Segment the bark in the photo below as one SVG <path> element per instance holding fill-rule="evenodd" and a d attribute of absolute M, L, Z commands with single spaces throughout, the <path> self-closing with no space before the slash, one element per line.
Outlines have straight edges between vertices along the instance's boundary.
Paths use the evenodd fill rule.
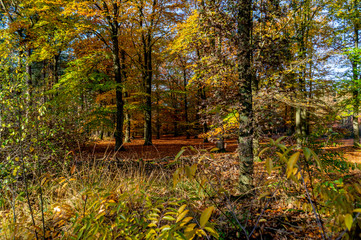
<path fill-rule="evenodd" d="M 130 111 L 128 108 L 125 113 L 125 121 L 126 125 L 125 130 L 125 137 L 124 142 L 129 143 L 131 142 L 131 118 Z M 126 68 L 126 63 L 125 65 L 126 59 L 126 54 L 124 50 L 122 48 L 121 53 L 121 67 L 122 71 L 121 72 L 122 76 L 122 80 L 124 83 L 127 79 Z M 125 98 L 128 99 L 129 97 L 129 93 L 127 92 L 125 92 Z"/>
<path fill-rule="evenodd" d="M 144 141 L 145 139 L 144 145 L 152 145 L 152 108 L 151 95 L 152 73 L 152 56 L 151 51 L 147 48 L 146 47 L 144 54 L 145 68 L 146 68 L 144 72 L 145 90 L 146 95 L 145 100 L 145 115 L 144 136 Z"/>
<path fill-rule="evenodd" d="M 240 191 L 245 193 L 252 189 L 253 185 L 252 181 L 253 167 L 253 137 L 254 127 L 252 89 L 252 81 L 254 80 L 252 68 L 252 45 L 251 41 L 252 35 L 252 0 L 240 0 L 238 8 L 238 40 L 239 42 L 238 57 L 239 88 L 239 96 L 240 108 L 239 112 L 241 124 L 240 125 L 238 138 L 239 142 L 240 173 L 240 177 L 239 181 L 240 185 Z"/>
<path fill-rule="evenodd" d="M 187 79 L 186 68 L 187 67 L 183 66 L 183 81 L 185 94 L 184 95 L 184 116 L 186 124 L 186 129 L 185 127 L 186 134 L 186 138 L 189 139 L 190 139 L 189 126 L 188 109 L 188 104 L 187 87 Z"/>
<path fill-rule="evenodd" d="M 112 25 L 112 34 L 111 38 L 113 45 L 112 51 L 113 65 L 114 76 L 116 84 L 116 110 L 117 108 L 116 116 L 116 120 L 115 141 L 115 151 L 124 150 L 123 143 L 123 131 L 124 113 L 123 90 L 122 84 L 121 63 L 119 55 L 119 43 L 118 39 L 119 27 L 118 23 L 115 19 Z"/>
<path fill-rule="evenodd" d="M 360 144 L 360 129 L 358 121 L 359 109 L 359 103 L 360 105 L 359 96 L 359 90 L 357 87 L 357 83 L 359 80 L 358 70 L 358 66 L 357 61 L 353 60 L 352 62 L 353 80 L 353 90 L 352 94 L 353 100 L 353 119 L 352 123 L 353 129 L 354 142 L 354 146 L 356 146 Z M 355 46 L 356 50 L 358 48 L 359 42 L 359 25 L 356 23 L 354 23 Z M 357 8 L 358 2 L 358 0 L 355 0 L 355 5 Z"/>
<path fill-rule="evenodd" d="M 130 115 L 129 110 L 125 113 L 125 120 L 126 124 L 125 133 L 125 138 L 124 142 L 129 143 L 131 142 L 131 119 Z"/>
<path fill-rule="evenodd" d="M 160 126 L 161 128 L 160 119 L 159 102 L 159 93 L 157 93 L 157 117 L 156 121 L 157 135 L 157 139 L 160 139 Z M 158 87 L 157 85 L 157 89 L 158 91 Z"/>
<path fill-rule="evenodd" d="M 301 108 L 299 107 L 296 108 L 295 117 L 295 121 L 296 135 L 297 147 L 300 148 L 301 148 L 303 142 L 302 139 L 302 126 L 301 128 L 302 123 L 301 112 Z"/>
<path fill-rule="evenodd" d="M 206 95 L 205 88 L 203 85 L 201 88 L 200 95 L 201 93 L 201 98 L 203 103 L 202 104 L 202 109 L 204 113 L 205 111 L 205 106 L 204 104 L 206 100 Z M 206 134 L 207 134 L 208 131 L 208 127 L 207 120 L 205 119 L 202 126 L 204 136 Z M 204 137 L 203 140 L 204 143 L 208 143 L 209 141 L 207 137 Z"/>

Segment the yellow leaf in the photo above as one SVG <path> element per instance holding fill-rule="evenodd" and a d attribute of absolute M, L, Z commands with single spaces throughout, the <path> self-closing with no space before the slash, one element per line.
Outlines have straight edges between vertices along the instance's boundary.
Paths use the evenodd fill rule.
<path fill-rule="evenodd" d="M 209 219 L 214 209 L 214 207 L 212 206 L 210 207 L 209 207 L 202 212 L 200 219 L 200 226 L 203 227 L 205 226 Z"/>
<path fill-rule="evenodd" d="M 190 210 L 186 210 L 184 211 L 177 217 L 176 222 L 177 223 L 183 219 L 189 211 Z"/>
<path fill-rule="evenodd" d="M 345 217 L 345 224 L 348 230 L 352 230 L 351 229 L 353 223 L 353 219 L 351 215 L 352 214 L 347 214 Z"/>
<path fill-rule="evenodd" d="M 186 207 L 188 205 L 185 204 L 183 205 L 178 209 L 178 213 L 184 212 L 183 211 Z"/>
<path fill-rule="evenodd" d="M 287 163 L 287 178 L 289 178 L 293 172 L 294 167 L 299 158 L 300 154 L 300 152 L 297 152 L 293 154 L 290 158 Z"/>
<path fill-rule="evenodd" d="M 150 225 L 149 223 L 147 227 L 156 227 L 158 226 L 154 223 L 150 223 Z"/>
<path fill-rule="evenodd" d="M 271 175 L 272 170 L 273 168 L 273 164 L 272 159 L 268 158 L 267 157 L 266 161 L 265 165 L 266 163 L 266 169 L 269 175 Z"/>

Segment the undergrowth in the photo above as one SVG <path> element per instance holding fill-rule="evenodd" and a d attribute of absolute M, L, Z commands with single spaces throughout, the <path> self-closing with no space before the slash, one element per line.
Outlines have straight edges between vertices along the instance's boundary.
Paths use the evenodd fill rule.
<path fill-rule="evenodd" d="M 16 156 L 2 161 L 0 197 L 0 239 L 318 239 L 352 239 L 359 234 L 361 191 L 360 172 L 349 167 L 341 168 L 331 172 L 328 158 L 321 157 L 309 148 L 298 149 L 284 145 L 279 140 L 271 142 L 260 154 L 262 162 L 256 164 L 254 170 L 254 188 L 249 192 L 241 194 L 238 190 L 238 172 L 239 162 L 234 154 L 215 155 L 192 148 L 184 149 L 171 162 L 165 163 L 156 160 L 151 162 L 119 159 L 114 156 L 105 157 L 101 159 L 82 153 L 69 152 L 57 165 L 40 171 L 34 162 L 27 162 L 24 166 L 17 164 Z M 181 156 L 185 150 L 193 152 L 191 156 Z M 19 174 L 23 166 L 25 173 Z"/>

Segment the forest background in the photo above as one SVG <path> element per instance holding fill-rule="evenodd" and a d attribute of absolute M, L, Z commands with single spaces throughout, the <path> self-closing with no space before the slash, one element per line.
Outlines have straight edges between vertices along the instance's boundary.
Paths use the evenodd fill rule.
<path fill-rule="evenodd" d="M 355 239 L 360 235 L 361 187 L 358 159 L 345 159 L 343 149 L 359 157 L 360 141 L 360 67 L 361 53 L 359 49 L 360 7 L 358 0 L 237 0 L 214 1 L 152 0 L 0 0 L 0 215 L 4 217 L 0 224 L 0 236 L 6 239 L 127 239 L 194 239 L 198 238 L 243 239 L 321 238 L 326 239 Z M 157 148 L 158 139 L 183 141 L 176 154 L 166 147 L 167 156 L 161 156 Z M 146 151 L 157 152 L 149 157 L 128 154 L 134 141 L 139 146 L 140 138 Z M 342 148 L 339 144 L 347 138 L 352 139 L 352 147 Z M 231 142 L 238 147 L 227 149 Z"/>

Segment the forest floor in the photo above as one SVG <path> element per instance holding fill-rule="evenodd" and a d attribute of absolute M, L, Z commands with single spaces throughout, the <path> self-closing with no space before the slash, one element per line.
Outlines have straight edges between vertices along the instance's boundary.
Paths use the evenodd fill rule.
<path fill-rule="evenodd" d="M 260 223 L 260 232 L 254 234 L 251 239 L 259 239 L 260 235 L 263 231 L 263 237 L 269 235 L 265 239 L 317 239 L 321 238 L 321 234 L 312 212 L 306 212 L 290 205 L 287 199 L 289 193 L 280 191 L 269 204 L 262 216 L 262 223 Z M 182 155 L 196 158 L 203 154 L 202 149 L 209 151 L 217 146 L 214 142 L 203 143 L 203 139 L 188 139 L 184 136 L 177 137 L 169 136 L 162 136 L 161 139 L 153 139 L 153 146 L 143 146 L 144 140 L 139 138 L 124 144 L 125 151 L 119 151 L 116 155 L 118 159 L 139 160 L 161 160 L 158 163 L 163 162 L 162 160 L 171 161 L 180 152 L 183 147 L 191 146 L 200 152 L 198 154 L 188 148 Z M 238 183 L 239 175 L 238 169 L 240 164 L 236 159 L 237 139 L 230 139 L 225 141 L 226 153 L 214 153 L 214 157 L 209 162 L 211 169 L 215 169 L 215 175 L 219 176 L 220 181 L 225 189 L 233 196 L 239 195 L 235 187 Z M 353 139 L 341 139 L 335 146 L 324 148 L 327 153 L 335 152 L 343 156 L 346 161 L 351 162 L 361 163 L 361 151 L 353 147 Z M 96 157 L 97 159 L 102 158 L 106 159 L 114 157 L 115 154 L 113 150 L 115 142 L 111 140 L 105 140 L 101 141 L 95 141 L 90 143 L 82 149 L 84 152 Z M 237 200 L 235 206 L 236 212 L 244 212 L 246 207 L 252 203 L 251 212 L 253 216 L 259 216 L 261 210 L 264 206 L 258 206 L 260 201 L 256 198 L 252 200 L 248 199 Z M 255 164 L 255 186 L 264 186 L 266 180 L 272 179 L 274 176 L 269 176 L 266 171 L 263 162 L 259 162 Z M 360 172 L 352 172 L 352 179 L 360 179 Z M 249 220 L 250 225 L 257 225 L 256 219 Z M 261 143 L 261 148 L 266 145 L 266 141 Z M 333 176 L 336 179 L 342 175 Z M 224 230 L 230 227 L 223 226 Z"/>
<path fill-rule="evenodd" d="M 180 152 L 183 147 L 191 146 L 200 151 L 203 149 L 209 151 L 217 146 L 214 142 L 203 143 L 203 139 L 199 138 L 195 139 L 195 138 L 188 139 L 184 136 L 175 137 L 171 136 L 163 136 L 159 139 L 153 139 L 153 146 L 143 146 L 144 140 L 140 138 L 133 139 L 131 143 L 125 143 L 124 145 L 125 151 L 120 151 L 117 153 L 117 157 L 123 159 L 141 159 L 145 160 L 171 158 L 174 157 Z M 326 151 L 338 152 L 349 162 L 361 163 L 361 150 L 353 147 L 353 139 L 343 139 L 338 141 L 339 144 L 335 146 L 325 148 Z M 115 144 L 114 140 L 101 140 L 92 142 L 85 146 L 82 150 L 87 152 L 97 157 L 110 157 L 114 155 L 113 149 Z M 215 153 L 216 155 L 220 155 L 236 153 L 237 145 L 237 139 L 229 139 L 225 141 L 226 153 Z M 191 155 L 195 152 L 188 151 L 186 150 L 183 155 Z"/>

